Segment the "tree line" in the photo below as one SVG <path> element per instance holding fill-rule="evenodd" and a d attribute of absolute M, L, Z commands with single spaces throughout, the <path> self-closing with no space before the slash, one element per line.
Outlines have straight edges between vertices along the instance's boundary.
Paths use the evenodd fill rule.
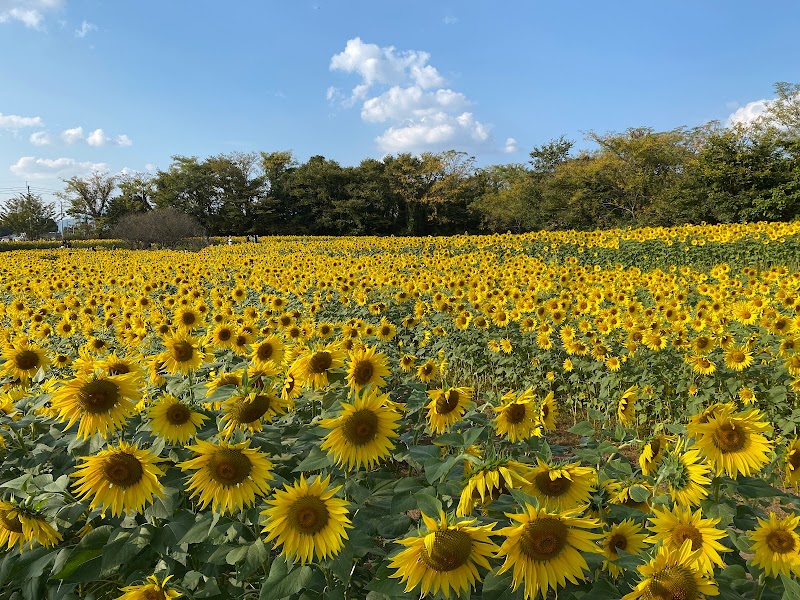
<path fill-rule="evenodd" d="M 527 163 L 495 165 L 478 168 L 473 157 L 461 151 L 389 155 L 380 160 L 368 158 L 356 166 L 345 166 L 319 155 L 300 163 L 289 151 L 221 154 L 205 158 L 174 156 L 168 168 L 152 174 L 109 175 L 100 173 L 67 179 L 61 198 L 67 202 L 69 215 L 81 223 L 87 235 L 108 235 L 123 217 L 166 208 L 192 216 L 208 235 L 362 235 L 423 235 L 552 229 L 591 229 L 623 226 L 665 226 L 695 222 L 721 223 L 760 220 L 791 220 L 800 217 L 800 84 L 777 83 L 776 98 L 756 121 L 728 127 L 714 121 L 699 127 L 657 131 L 645 126 L 618 132 L 586 134 L 594 148 L 576 151 L 575 141 L 560 137 L 532 149 Z M 0 223 L 7 221 L 8 207 L 0 213 Z"/>

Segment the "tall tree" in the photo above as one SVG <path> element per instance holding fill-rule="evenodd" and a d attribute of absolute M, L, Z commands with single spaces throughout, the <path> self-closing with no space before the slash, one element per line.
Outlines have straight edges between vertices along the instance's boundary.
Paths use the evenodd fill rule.
<path fill-rule="evenodd" d="M 784 131 L 793 138 L 800 138 L 800 84 L 793 84 L 786 82 L 776 82 L 774 87 L 777 98 L 768 104 L 765 114 L 769 123 Z"/>
<path fill-rule="evenodd" d="M 508 165 L 492 165 L 481 170 L 479 174 L 482 182 L 482 194 L 469 206 L 481 215 L 483 226 L 492 231 L 512 231 L 516 234 L 533 228 L 535 209 L 531 202 L 533 185 L 529 170 L 522 164 L 510 164 Z"/>
<path fill-rule="evenodd" d="M 28 191 L 17 195 L 8 200 L 0 211 L 0 224 L 14 233 L 23 234 L 30 240 L 36 239 L 44 233 L 57 230 L 57 225 L 55 221 L 55 212 L 52 205 L 44 203 L 41 197 Z"/>
<path fill-rule="evenodd" d="M 153 208 L 152 200 L 155 190 L 154 176 L 150 174 L 137 172 L 120 175 L 118 181 L 119 194 L 111 199 L 106 214 L 109 224 L 113 226 L 123 217 L 128 214 L 138 214 L 147 212 Z"/>
<path fill-rule="evenodd" d="M 76 176 L 64 181 L 65 189 L 56 195 L 69 203 L 68 214 L 82 222 L 87 233 L 102 235 L 108 226 L 106 213 L 114 191 L 117 185 L 117 177 L 106 173 L 93 172 L 90 176 L 83 178 Z"/>

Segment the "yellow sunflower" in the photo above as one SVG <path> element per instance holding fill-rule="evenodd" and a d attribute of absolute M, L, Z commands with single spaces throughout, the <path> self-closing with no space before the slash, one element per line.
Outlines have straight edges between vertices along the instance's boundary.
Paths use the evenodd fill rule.
<path fill-rule="evenodd" d="M 478 569 L 489 570 L 491 566 L 487 558 L 500 549 L 492 540 L 494 524 L 479 526 L 474 526 L 475 519 L 463 520 L 450 524 L 442 511 L 437 520 L 422 513 L 422 518 L 427 530 L 398 541 L 405 548 L 391 558 L 389 567 L 397 570 L 390 577 L 400 579 L 401 583 L 405 582 L 405 591 L 409 592 L 419 587 L 421 596 L 440 593 L 449 598 L 451 590 L 459 595 L 470 590 L 481 577 Z"/>
<path fill-rule="evenodd" d="M 735 479 L 740 473 L 746 476 L 757 473 L 768 462 L 771 443 L 761 432 L 770 428 L 770 424 L 763 419 L 763 415 L 759 410 L 755 409 L 734 414 L 721 414 L 709 417 L 706 423 L 696 425 L 693 430 L 696 446 L 700 449 L 711 464 L 717 475 L 724 473 Z"/>
<path fill-rule="evenodd" d="M 710 469 L 698 451 L 694 449 L 684 451 L 679 443 L 665 458 L 658 470 L 668 474 L 666 478 L 669 493 L 673 501 L 682 506 L 698 506 L 702 500 L 707 497 L 709 492 L 708 487 L 711 482 L 709 477 Z"/>
<path fill-rule="evenodd" d="M 716 583 L 710 578 L 694 567 L 700 550 L 692 552 L 691 548 L 692 544 L 691 540 L 686 540 L 678 551 L 673 550 L 663 546 L 659 548 L 656 556 L 646 565 L 637 568 L 643 578 L 630 593 L 624 596 L 622 600 L 653 600 L 657 598 L 682 598 L 696 600 L 702 600 L 707 596 L 715 596 L 719 594 Z"/>
<path fill-rule="evenodd" d="M 401 416 L 394 408 L 387 394 L 381 394 L 377 388 L 369 388 L 356 397 L 352 404 L 341 402 L 342 410 L 338 417 L 320 420 L 319 426 L 333 430 L 325 436 L 321 446 L 339 465 L 345 465 L 349 471 L 363 467 L 370 469 L 376 466 L 381 459 L 389 455 L 394 446 L 393 439 L 397 438 L 398 422 Z"/>
<path fill-rule="evenodd" d="M 507 493 L 512 489 L 522 489 L 531 484 L 525 477 L 531 466 L 515 461 L 506 459 L 477 467 L 470 462 L 470 476 L 462 491 L 456 513 L 457 516 L 469 516 L 473 511 L 476 503 L 483 506 L 487 505 L 502 494 Z"/>
<path fill-rule="evenodd" d="M 129 510 L 140 514 L 144 509 L 145 505 L 152 502 L 154 496 L 162 496 L 164 491 L 159 479 L 164 473 L 157 465 L 158 457 L 149 451 L 121 441 L 118 448 L 110 445 L 93 456 L 81 457 L 83 463 L 77 467 L 72 476 L 77 479 L 73 484 L 76 494 L 84 499 L 90 498 L 90 509 L 101 507 L 104 512 L 110 509 L 112 516 L 118 516 Z"/>
<path fill-rule="evenodd" d="M 550 391 L 542 401 L 539 408 L 540 415 L 539 418 L 543 428 L 547 432 L 554 431 L 556 428 L 556 423 L 558 416 L 558 406 L 554 398 L 554 392 Z"/>
<path fill-rule="evenodd" d="M 752 352 L 748 351 L 746 348 L 737 346 L 732 346 L 724 353 L 724 359 L 725 365 L 729 368 L 737 371 L 741 371 L 751 365 L 753 361 Z"/>
<path fill-rule="evenodd" d="M 341 551 L 348 536 L 346 530 L 353 527 L 348 516 L 348 501 L 333 497 L 343 486 L 330 486 L 330 476 L 324 479 L 318 477 L 310 484 L 302 474 L 300 481 L 293 484 L 286 484 L 283 489 L 276 490 L 274 498 L 267 501 L 269 507 L 260 513 L 265 517 L 263 532 L 268 534 L 264 541 L 269 542 L 276 539 L 276 545 L 281 546 L 281 554 L 295 563 L 299 560 L 302 564 L 335 556 Z"/>
<path fill-rule="evenodd" d="M 128 586 L 121 588 L 123 595 L 119 596 L 117 600 L 170 600 L 181 597 L 181 593 L 168 587 L 167 583 L 173 576 L 167 576 L 160 582 L 155 575 L 151 575 L 146 578 L 147 583 Z"/>
<path fill-rule="evenodd" d="M 433 359 L 429 359 L 417 369 L 417 376 L 421 381 L 426 383 L 432 381 L 439 373 L 439 369 L 437 363 Z"/>
<path fill-rule="evenodd" d="M 223 427 L 220 434 L 227 439 L 239 428 L 254 432 L 262 431 L 264 419 L 269 423 L 277 416 L 286 412 L 288 408 L 287 402 L 268 390 L 262 389 L 238 394 L 224 401 L 223 408 L 225 412 L 221 420 Z"/>
<path fill-rule="evenodd" d="M 30 342 L 27 338 L 19 338 L 12 343 L 8 342 L 3 347 L 2 356 L 5 360 L 2 366 L 2 373 L 22 382 L 26 382 L 35 375 L 41 369 L 45 370 L 50 363 L 43 349 L 39 346 Z"/>
<path fill-rule="evenodd" d="M 325 387 L 329 384 L 328 376 L 331 370 L 340 368 L 344 363 L 345 352 L 332 344 L 304 352 L 295 360 L 288 371 L 302 387 L 312 387 L 317 390 Z"/>
<path fill-rule="evenodd" d="M 462 418 L 471 399 L 472 393 L 472 388 L 458 387 L 460 388 L 438 389 L 427 391 L 431 399 L 425 407 L 428 411 L 427 415 L 430 428 L 435 433 L 443 433 Z"/>
<path fill-rule="evenodd" d="M 174 374 L 178 373 L 186 374 L 190 371 L 197 370 L 204 362 L 205 356 L 199 347 L 197 338 L 181 333 L 177 333 L 168 336 L 163 340 L 166 350 L 162 353 L 159 356 L 163 364 L 163 368 L 169 373 Z"/>
<path fill-rule="evenodd" d="M 498 552 L 498 557 L 504 558 L 504 564 L 497 570 L 498 575 L 510 570 L 513 574 L 512 588 L 515 592 L 523 583 L 526 600 L 540 595 L 547 598 L 548 590 L 566 586 L 567 581 L 574 583 L 584 579 L 588 566 L 581 552 L 600 553 L 595 541 L 603 536 L 590 530 L 601 527 L 599 520 L 576 517 L 580 510 L 555 513 L 526 504 L 524 511 L 519 514 L 508 514 L 510 518 L 518 523 L 502 529 L 497 533 L 506 537 Z"/>
<path fill-rule="evenodd" d="M 271 334 L 256 344 L 251 345 L 252 351 L 249 356 L 251 361 L 258 366 L 262 366 L 266 363 L 278 366 L 283 362 L 285 351 L 285 345 L 281 337 L 275 334 Z"/>
<path fill-rule="evenodd" d="M 635 425 L 635 407 L 638 397 L 638 386 L 635 385 L 628 388 L 619 399 L 617 413 L 618 421 L 625 427 L 630 427 Z"/>
<path fill-rule="evenodd" d="M 165 394 L 148 411 L 151 430 L 158 436 L 170 443 L 185 444 L 194 436 L 197 430 L 208 417 L 192 410 L 188 405 L 180 401 L 172 395 Z"/>
<path fill-rule="evenodd" d="M 0 550 L 4 545 L 7 550 L 12 550 L 14 546 L 18 546 L 20 551 L 24 551 L 26 546 L 33 549 L 35 542 L 45 547 L 52 547 L 62 540 L 61 534 L 41 515 L 33 510 L 4 501 L 0 501 Z"/>
<path fill-rule="evenodd" d="M 222 322 L 216 325 L 213 330 L 208 333 L 205 338 L 205 342 L 209 345 L 218 350 L 226 350 L 232 348 L 236 334 L 234 327 L 227 323 Z"/>
<path fill-rule="evenodd" d="M 135 373 L 111 376 L 101 372 L 95 375 L 82 374 L 76 379 L 63 385 L 53 393 L 51 400 L 52 408 L 58 412 L 59 418 L 62 422 L 67 421 L 67 429 L 79 420 L 78 437 L 85 439 L 97 433 L 106 436 L 125 427 L 126 419 L 135 412 L 136 403 L 141 395 L 137 383 L 138 379 Z"/>
<path fill-rule="evenodd" d="M 648 527 L 653 534 L 646 540 L 653 544 L 660 543 L 672 551 L 677 552 L 686 540 L 691 540 L 691 551 L 701 550 L 696 556 L 696 562 L 695 566 L 708 575 L 713 575 L 714 565 L 724 567 L 724 562 L 719 553 L 731 551 L 716 540 L 727 537 L 727 532 L 715 527 L 720 523 L 720 518 L 713 518 L 703 519 L 701 509 L 694 511 L 689 507 L 675 506 L 671 510 L 655 508 Z"/>
<path fill-rule="evenodd" d="M 366 349 L 357 348 L 349 353 L 349 362 L 347 366 L 347 379 L 349 387 L 354 391 L 358 391 L 370 384 L 374 387 L 381 388 L 385 386 L 385 380 L 382 378 L 389 376 L 390 372 L 388 368 L 388 359 L 383 353 L 377 352 L 374 347 Z"/>
<path fill-rule="evenodd" d="M 550 465 L 537 458 L 538 464 L 529 471 L 528 478 L 531 485 L 524 490 L 538 499 L 543 507 L 555 510 L 569 510 L 589 503 L 597 481 L 597 474 L 593 468 L 580 466 L 579 462 L 561 465 Z"/>
<path fill-rule="evenodd" d="M 800 438 L 795 438 L 787 447 L 784 454 L 785 467 L 784 482 L 787 487 L 800 488 Z"/>
<path fill-rule="evenodd" d="M 779 520 L 774 512 L 770 512 L 768 521 L 759 518 L 756 529 L 746 533 L 752 542 L 751 550 L 754 554 L 752 564 L 762 569 L 765 573 L 776 577 L 780 574 L 788 576 L 800 576 L 800 537 L 796 531 L 800 523 L 800 515 L 789 515 Z"/>
<path fill-rule="evenodd" d="M 651 476 L 656 472 L 664 457 L 668 449 L 669 442 L 665 435 L 657 435 L 647 442 L 644 445 L 639 456 L 638 461 L 644 476 Z"/>
<path fill-rule="evenodd" d="M 404 354 L 400 359 L 399 364 L 401 369 L 406 373 L 411 371 L 415 364 L 416 357 L 408 354 Z"/>
<path fill-rule="evenodd" d="M 192 497 L 199 496 L 200 509 L 205 509 L 210 503 L 214 511 L 220 510 L 223 514 L 251 506 L 256 502 L 256 496 L 263 496 L 270 490 L 268 480 L 272 479 L 271 469 L 273 465 L 266 455 L 258 450 L 249 448 L 250 439 L 235 445 L 221 441 L 217 444 L 198 439 L 196 445 L 186 447 L 197 454 L 194 458 L 181 462 L 178 466 L 183 470 L 195 470 L 189 480 L 187 488 Z"/>
<path fill-rule="evenodd" d="M 494 408 L 495 415 L 494 420 L 495 429 L 499 435 L 505 435 L 509 441 L 514 442 L 541 435 L 541 428 L 539 420 L 540 411 L 536 409 L 532 390 L 529 389 L 518 395 L 513 390 L 503 395 L 500 405 Z"/>
<path fill-rule="evenodd" d="M 631 519 L 626 519 L 620 523 L 612 525 L 601 541 L 602 551 L 607 560 L 603 562 L 603 567 L 607 569 L 612 577 L 616 578 L 622 573 L 622 569 L 612 562 L 619 558 L 619 550 L 636 555 L 640 554 L 647 544 L 645 540 L 647 534 L 642 531 L 642 526 Z"/>

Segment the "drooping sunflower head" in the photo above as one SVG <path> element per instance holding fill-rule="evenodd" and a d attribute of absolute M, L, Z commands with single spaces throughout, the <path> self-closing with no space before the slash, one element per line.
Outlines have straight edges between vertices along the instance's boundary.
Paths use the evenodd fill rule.
<path fill-rule="evenodd" d="M 244 429 L 250 432 L 262 431 L 264 421 L 270 422 L 277 416 L 285 412 L 288 408 L 287 404 L 283 399 L 266 389 L 261 389 L 247 393 L 240 393 L 225 401 L 223 405 L 225 413 L 222 418 L 223 427 L 222 435 L 228 439 L 237 429 Z"/>
<path fill-rule="evenodd" d="M 432 431 L 436 433 L 443 433 L 462 418 L 472 397 L 472 388 L 459 387 L 458 388 L 436 389 L 428 392 L 430 400 L 426 406 L 429 425 Z"/>
<path fill-rule="evenodd" d="M 543 507 L 561 510 L 570 510 L 576 507 L 588 504 L 597 481 L 597 474 L 593 468 L 580 466 L 578 462 L 561 465 L 551 465 L 540 460 L 537 466 L 531 469 L 528 478 L 530 484 L 525 491 L 538 499 Z"/>
<path fill-rule="evenodd" d="M 784 480 L 786 485 L 795 489 L 800 488 L 800 438 L 796 438 L 788 444 L 784 452 L 785 471 Z"/>
<path fill-rule="evenodd" d="M 283 489 L 276 490 L 274 498 L 267 501 L 269 507 L 260 514 L 265 517 L 263 533 L 267 533 L 266 542 L 274 540 L 276 545 L 281 547 L 281 554 L 294 562 L 299 561 L 303 564 L 316 560 L 321 560 L 338 555 L 344 544 L 343 540 L 348 538 L 346 529 L 353 527 L 348 516 L 348 502 L 334 496 L 342 486 L 330 486 L 330 475 L 324 479 L 318 477 L 309 483 L 302 474 L 299 482 L 284 485 Z"/>
<path fill-rule="evenodd" d="M 632 427 L 635 423 L 635 408 L 638 397 L 639 387 L 634 385 L 628 388 L 621 396 L 618 403 L 617 417 L 619 422 L 625 427 Z"/>
<path fill-rule="evenodd" d="M 556 423 L 558 416 L 558 406 L 555 400 L 554 392 L 550 391 L 541 402 L 539 408 L 539 418 L 543 429 L 548 432 L 556 430 Z"/>
<path fill-rule="evenodd" d="M 166 577 L 160 581 L 156 575 L 151 575 L 146 578 L 146 583 L 128 586 L 121 588 L 123 595 L 119 596 L 117 600 L 171 600 L 181 597 L 181 593 L 169 587 L 167 582 L 171 579 L 171 575 Z"/>
<path fill-rule="evenodd" d="M 470 476 L 461 494 L 456 512 L 457 516 L 469 516 L 473 511 L 476 505 L 486 506 L 503 494 L 507 494 L 512 489 L 523 489 L 531 483 L 525 478 L 531 468 L 529 466 L 509 459 L 505 459 L 486 465 L 480 465 L 472 468 Z"/>
<path fill-rule="evenodd" d="M 5 546 L 8 551 L 17 546 L 21 552 L 27 548 L 33 548 L 36 543 L 45 547 L 52 547 L 62 540 L 62 536 L 47 520 L 43 515 L 29 507 L 0 500 L 0 548 Z"/>
<path fill-rule="evenodd" d="M 630 593 L 623 598 L 627 600 L 650 600 L 658 598 L 678 598 L 688 600 L 701 600 L 708 596 L 718 595 L 719 591 L 715 582 L 695 567 L 698 551 L 692 552 L 691 547 L 691 541 L 687 540 L 678 551 L 661 546 L 656 555 L 648 564 L 637 568 L 643 578 Z"/>
<path fill-rule="evenodd" d="M 649 476 L 655 473 L 663 459 L 669 448 L 669 442 L 665 435 L 657 435 L 643 445 L 638 461 L 644 476 Z"/>
<path fill-rule="evenodd" d="M 709 494 L 708 487 L 711 482 L 709 477 L 710 469 L 698 451 L 694 449 L 684 451 L 681 444 L 677 444 L 673 449 L 664 459 L 659 469 L 658 473 L 665 472 L 668 490 L 673 501 L 682 506 L 696 506 Z"/>

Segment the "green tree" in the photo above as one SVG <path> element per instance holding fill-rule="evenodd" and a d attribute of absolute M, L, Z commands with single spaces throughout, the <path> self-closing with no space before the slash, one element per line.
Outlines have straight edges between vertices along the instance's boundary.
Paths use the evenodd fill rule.
<path fill-rule="evenodd" d="M 57 230 L 57 225 L 55 221 L 55 211 L 52 205 L 44 203 L 41 197 L 28 191 L 17 195 L 10 199 L 0 211 L 0 224 L 12 232 L 25 235 L 27 239 L 32 240 L 38 238 L 44 233 Z"/>
<path fill-rule="evenodd" d="M 523 164 L 510 164 L 506 165 L 493 165 L 482 169 L 479 173 L 482 183 L 482 192 L 479 198 L 471 204 L 470 208 L 481 215 L 483 226 L 492 231 L 510 231 L 518 233 L 532 229 L 534 224 L 533 217 L 535 212 L 532 203 L 534 185 L 529 171 Z"/>
<path fill-rule="evenodd" d="M 130 173 L 119 176 L 118 183 L 119 194 L 111 199 L 106 214 L 107 220 L 112 227 L 124 216 L 131 213 L 138 214 L 150 211 L 153 207 L 152 200 L 155 189 L 154 179 L 153 175 L 146 173 Z"/>
<path fill-rule="evenodd" d="M 778 82 L 774 84 L 774 90 L 778 97 L 769 103 L 765 112 L 765 116 L 769 124 L 778 128 L 784 131 L 790 136 L 796 138 L 800 138 L 800 84 L 794 84 L 786 82 Z"/>
<path fill-rule="evenodd" d="M 64 181 L 65 189 L 57 195 L 70 204 L 66 213 L 82 222 L 86 234 L 102 235 L 108 227 L 107 212 L 118 180 L 116 176 L 95 172 L 84 178 L 75 176 Z"/>

